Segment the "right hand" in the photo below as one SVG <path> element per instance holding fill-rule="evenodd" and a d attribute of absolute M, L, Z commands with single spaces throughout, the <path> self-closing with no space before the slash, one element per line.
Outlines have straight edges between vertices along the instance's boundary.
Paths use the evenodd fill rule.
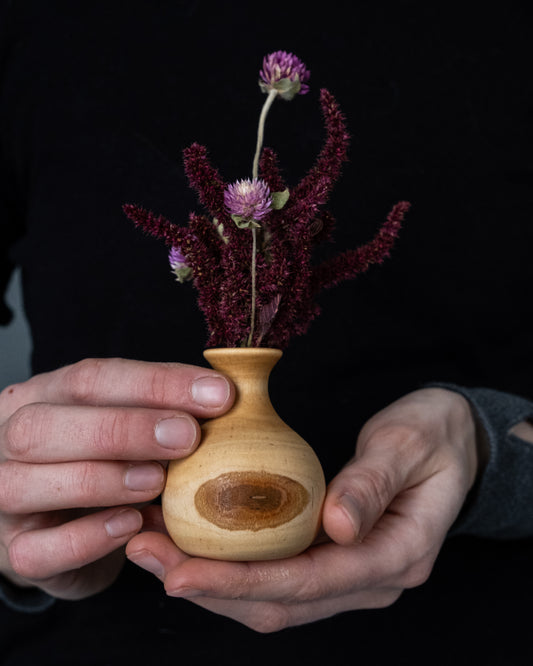
<path fill-rule="evenodd" d="M 0 573 L 18 586 L 37 587 L 58 598 L 79 599 L 101 591 L 114 581 L 124 562 L 123 545 L 142 529 L 143 517 L 138 507 L 154 499 L 164 488 L 166 460 L 188 456 L 199 444 L 200 428 L 196 419 L 218 416 L 230 408 L 234 399 L 234 388 L 227 379 L 212 370 L 189 365 L 139 362 L 121 359 L 88 359 L 52 372 L 37 375 L 25 382 L 7 387 L 0 395 Z"/>

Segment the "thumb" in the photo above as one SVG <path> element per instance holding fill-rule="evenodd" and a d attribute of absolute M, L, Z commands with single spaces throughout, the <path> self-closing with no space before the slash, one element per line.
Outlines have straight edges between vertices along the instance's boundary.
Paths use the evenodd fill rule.
<path fill-rule="evenodd" d="M 323 526 L 330 539 L 341 545 L 348 545 L 364 539 L 381 517 L 396 496 L 404 487 L 406 476 L 398 462 L 397 457 L 381 450 L 377 456 L 368 449 L 362 456 L 353 458 L 330 483 L 325 501 L 323 515 Z"/>

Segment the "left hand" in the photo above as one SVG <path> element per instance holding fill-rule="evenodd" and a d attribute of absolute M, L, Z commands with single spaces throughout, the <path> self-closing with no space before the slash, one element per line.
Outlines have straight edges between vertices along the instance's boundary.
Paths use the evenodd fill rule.
<path fill-rule="evenodd" d="M 272 632 L 286 627 L 315 621 L 348 610 L 384 607 L 394 603 L 404 590 L 421 584 L 427 579 L 444 540 L 476 478 L 478 462 L 475 424 L 468 402 L 458 394 L 441 388 L 429 388 L 410 393 L 378 413 L 367 422 L 359 435 L 355 456 L 330 483 L 324 505 L 323 525 L 326 536 L 299 556 L 283 560 L 251 562 L 230 562 L 191 557 L 179 550 L 165 533 L 159 507 L 150 506 L 144 514 L 146 531 L 133 537 L 127 547 L 127 555 L 133 562 L 157 575 L 164 583 L 167 595 L 187 598 L 212 611 L 234 619 L 260 632 Z"/>

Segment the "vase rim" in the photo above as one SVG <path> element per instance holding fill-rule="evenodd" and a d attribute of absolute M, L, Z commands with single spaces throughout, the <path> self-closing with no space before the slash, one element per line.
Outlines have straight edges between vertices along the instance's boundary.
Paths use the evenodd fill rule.
<path fill-rule="evenodd" d="M 204 349 L 203 356 L 221 353 L 219 354 L 260 355 L 268 356 L 275 355 L 280 357 L 283 353 L 280 349 L 268 347 L 215 347 Z"/>

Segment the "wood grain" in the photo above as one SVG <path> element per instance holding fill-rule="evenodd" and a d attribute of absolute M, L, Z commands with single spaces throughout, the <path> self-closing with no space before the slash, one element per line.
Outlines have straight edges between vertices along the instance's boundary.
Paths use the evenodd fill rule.
<path fill-rule="evenodd" d="M 290 521 L 303 511 L 309 500 L 309 493 L 300 483 L 283 475 L 254 471 L 225 473 L 204 483 L 196 493 L 195 504 L 199 514 L 219 527 L 231 530 L 249 530 L 256 531 L 281 525 Z"/>

